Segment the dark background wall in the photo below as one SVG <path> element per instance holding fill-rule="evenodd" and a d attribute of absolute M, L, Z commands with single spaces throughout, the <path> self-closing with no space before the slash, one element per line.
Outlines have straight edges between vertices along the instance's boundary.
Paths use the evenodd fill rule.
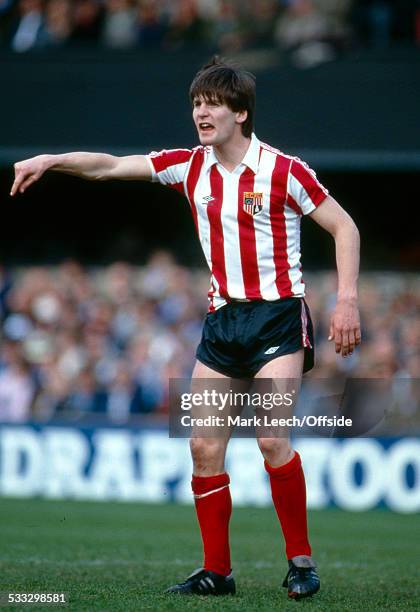
<path fill-rule="evenodd" d="M 127 153 L 197 144 L 191 120 L 187 90 L 193 74 L 206 59 L 205 55 L 106 54 L 103 50 L 68 54 L 64 50 L 27 56 L 3 55 L 1 59 L 2 94 L 0 100 L 0 193 L 2 212 L 0 235 L 0 258 L 8 263 L 51 262 L 73 255 L 88 263 L 100 263 L 122 258 L 141 263 L 154 248 L 164 246 L 174 250 L 183 263 L 203 264 L 187 205 L 179 195 L 159 186 L 139 183 L 91 183 L 51 173 L 24 195 L 12 200 L 7 196 L 12 179 L 12 162 L 36 153 L 83 149 Z M 305 159 L 316 169 L 321 180 L 354 217 L 363 232 L 363 267 L 417 269 L 420 263 L 418 235 L 418 171 L 420 167 L 420 132 L 418 116 L 420 105 L 420 50 L 411 49 L 407 56 L 403 50 L 388 57 L 373 54 L 360 61 L 354 57 L 302 71 L 278 63 L 257 71 L 258 100 L 256 128 L 259 138 Z M 329 239 L 308 220 L 304 224 L 305 267 L 332 267 Z"/>
<path fill-rule="evenodd" d="M 117 182 L 95 183 L 51 173 L 24 194 L 13 199 L 6 195 L 12 180 L 12 171 L 4 170 L 0 175 L 0 187 L 2 195 L 2 221 L 0 231 L 0 260 L 12 263 L 55 262 L 69 256 L 77 257 L 86 263 L 107 263 L 116 259 L 124 259 L 141 264 L 154 249 L 163 247 L 171 249 L 182 264 L 205 265 L 192 221 L 187 201 L 171 189 L 148 183 Z M 317 175 L 353 217 L 359 226 L 362 236 L 362 268 L 367 269 L 419 269 L 420 260 L 418 213 L 418 173 L 390 173 L 322 172 Z M 309 219 L 303 221 L 303 253 L 305 268 L 333 267 L 334 263 L 330 238 Z"/>
<path fill-rule="evenodd" d="M 22 148 L 105 147 L 115 149 L 144 149 L 193 145 L 196 141 L 190 118 L 190 109 L 187 93 L 192 76 L 208 57 L 200 52 L 192 54 L 107 54 L 103 51 L 70 53 L 58 49 L 54 54 L 47 52 L 29 55 L 1 55 L 2 94 L 0 103 L 2 159 L 10 149 Z M 256 69 L 258 90 L 257 127 L 259 136 L 282 148 L 295 151 L 307 151 L 312 156 L 318 151 L 324 154 L 336 151 L 354 154 L 370 152 L 419 154 L 420 50 L 410 49 L 408 53 L 393 54 L 391 58 L 374 55 L 331 62 L 309 70 L 294 69 L 279 62 L 270 67 Z"/>

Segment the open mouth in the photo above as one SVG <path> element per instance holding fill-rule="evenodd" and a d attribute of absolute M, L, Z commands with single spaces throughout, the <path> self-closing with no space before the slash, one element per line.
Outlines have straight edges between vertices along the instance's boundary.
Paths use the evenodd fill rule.
<path fill-rule="evenodd" d="M 200 131 L 205 132 L 209 132 L 213 130 L 214 128 L 215 127 L 211 124 L 207 122 L 201 122 L 200 124 L 199 122 L 199 127 Z"/>

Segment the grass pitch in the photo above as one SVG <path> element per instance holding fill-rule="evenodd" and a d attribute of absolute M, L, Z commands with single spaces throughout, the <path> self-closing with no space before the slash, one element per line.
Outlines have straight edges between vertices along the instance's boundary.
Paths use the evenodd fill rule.
<path fill-rule="evenodd" d="M 0 590 L 15 592 L 67 592 L 70 610 L 215 610 L 251 610 L 266 611 L 278 608 L 289 610 L 300 608 L 328 611 L 367 610 L 420 610 L 419 549 L 420 536 L 419 517 L 414 515 L 397 515 L 383 510 L 359 514 L 330 510 L 310 513 L 311 539 L 321 576 L 321 591 L 314 598 L 297 602 L 287 600 L 285 590 L 279 587 L 286 571 L 282 537 L 273 509 L 235 508 L 231 525 L 232 556 L 238 592 L 235 597 L 214 598 L 180 597 L 161 593 L 167 586 L 183 579 L 201 563 L 201 543 L 193 508 L 173 505 L 153 505 L 0 499 Z M 55 610 L 57 606 L 43 606 L 47 611 Z M 8 609 L 30 609 L 16 606 Z"/>

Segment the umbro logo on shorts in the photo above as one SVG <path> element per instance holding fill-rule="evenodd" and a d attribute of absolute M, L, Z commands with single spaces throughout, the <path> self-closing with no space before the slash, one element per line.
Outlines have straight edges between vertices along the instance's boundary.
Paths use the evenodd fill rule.
<path fill-rule="evenodd" d="M 270 355 L 275 353 L 279 348 L 279 346 L 273 346 L 275 347 L 271 347 L 267 350 L 266 350 L 264 354 Z"/>

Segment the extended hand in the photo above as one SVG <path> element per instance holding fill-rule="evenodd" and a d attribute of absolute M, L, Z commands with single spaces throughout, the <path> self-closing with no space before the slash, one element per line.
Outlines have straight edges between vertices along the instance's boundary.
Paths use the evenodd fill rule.
<path fill-rule="evenodd" d="M 358 310 L 357 300 L 353 299 L 343 299 L 338 301 L 331 319 L 328 341 L 335 341 L 335 350 L 337 354 L 341 353 L 343 357 L 352 354 L 355 347 L 361 343 L 361 335 L 359 309 Z"/>
<path fill-rule="evenodd" d="M 11 190 L 10 195 L 13 196 L 18 192 L 22 193 L 32 184 L 39 179 L 48 168 L 49 167 L 47 155 L 40 155 L 14 164 L 15 178 Z"/>

